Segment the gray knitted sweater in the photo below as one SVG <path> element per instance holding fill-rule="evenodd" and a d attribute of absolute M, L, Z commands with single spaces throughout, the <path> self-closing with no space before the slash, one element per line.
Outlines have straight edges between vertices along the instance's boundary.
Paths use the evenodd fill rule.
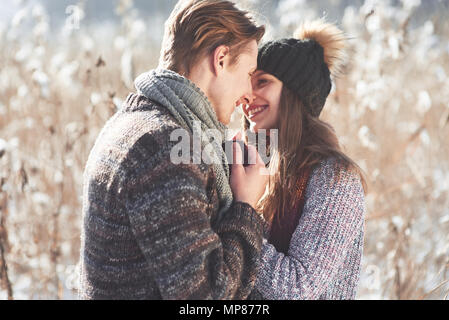
<path fill-rule="evenodd" d="M 181 127 L 165 107 L 156 105 L 142 95 L 130 94 L 123 107 L 107 123 L 100 134 L 89 156 L 84 175 L 83 204 L 83 225 L 81 237 L 81 251 L 80 298 L 85 299 L 245 299 L 253 288 L 257 273 L 257 265 L 262 243 L 264 221 L 249 204 L 234 202 L 221 220 L 217 222 L 219 207 L 215 173 L 210 164 L 173 164 L 170 160 L 170 152 L 176 143 L 170 141 L 170 133 Z"/>
<path fill-rule="evenodd" d="M 343 299 L 355 299 L 360 275 L 364 236 L 364 222 L 365 210 L 364 193 L 359 175 L 354 172 L 341 169 L 336 158 L 329 158 L 315 167 L 310 176 L 306 189 L 304 208 L 297 227 L 292 236 L 287 255 L 276 251 L 275 247 L 265 240 L 262 248 L 260 269 L 256 283 L 256 288 L 250 295 L 249 299 L 305 299 L 309 300 L 322 299 L 330 300 Z"/>

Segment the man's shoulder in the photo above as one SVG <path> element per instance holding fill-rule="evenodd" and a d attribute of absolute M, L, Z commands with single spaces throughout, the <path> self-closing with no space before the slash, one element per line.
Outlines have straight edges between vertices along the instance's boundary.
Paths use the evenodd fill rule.
<path fill-rule="evenodd" d="M 319 163 L 315 165 L 311 171 L 306 191 L 306 197 L 316 193 L 325 194 L 330 194 L 341 191 L 341 192 L 351 190 L 351 193 L 356 193 L 361 196 L 363 195 L 363 187 L 360 174 L 354 167 L 345 160 L 334 156 L 329 156 L 329 157 L 322 159 Z"/>
<path fill-rule="evenodd" d="M 181 126 L 166 108 L 150 100 L 144 96 L 134 93 L 130 93 L 123 104 L 122 107 L 110 121 L 105 125 L 103 130 L 109 138 L 109 142 L 122 145 L 125 149 L 131 149 L 141 142 L 151 139 L 157 144 L 167 144 L 173 131 L 177 129 L 181 129 Z"/>
<path fill-rule="evenodd" d="M 139 155 L 149 158 L 153 158 L 164 157 L 169 154 L 173 146 L 178 141 L 173 141 L 172 136 L 180 130 L 190 139 L 192 138 L 190 132 L 184 129 L 165 107 L 154 102 L 142 95 L 131 93 L 127 98 L 123 106 L 120 122 L 124 129 L 119 131 L 126 132 L 124 138 L 129 140 L 127 146 L 130 158 L 134 158 Z M 175 134 L 175 139 L 180 137 Z"/>
<path fill-rule="evenodd" d="M 142 95 L 135 93 L 130 93 L 123 104 L 121 109 L 119 112 L 121 121 L 127 122 L 131 121 L 136 124 L 131 126 L 132 128 L 141 129 L 145 132 L 152 131 L 150 132 L 158 131 L 171 130 L 182 127 L 171 114 L 168 109 Z"/>
<path fill-rule="evenodd" d="M 132 93 L 127 98 L 120 109 L 112 118 L 108 120 L 97 138 L 89 156 L 87 165 L 92 173 L 96 172 L 98 168 L 102 168 L 110 174 L 122 169 L 123 165 L 128 166 L 132 163 L 136 164 L 153 160 L 164 157 L 168 153 L 171 143 L 170 136 L 173 131 L 182 128 L 166 109 L 143 96 Z"/>

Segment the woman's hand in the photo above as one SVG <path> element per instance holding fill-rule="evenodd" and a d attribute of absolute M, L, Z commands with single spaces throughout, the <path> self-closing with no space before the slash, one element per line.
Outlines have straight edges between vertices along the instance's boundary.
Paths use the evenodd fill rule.
<path fill-rule="evenodd" d="M 249 165 L 243 167 L 243 154 L 241 148 L 238 143 L 233 143 L 233 160 L 230 181 L 231 189 L 233 193 L 235 201 L 244 202 L 249 204 L 254 208 L 264 193 L 269 177 L 269 172 L 259 154 L 254 146 L 250 145 L 247 146 L 248 150 Z M 242 144 L 241 133 L 239 132 L 234 139 Z"/>

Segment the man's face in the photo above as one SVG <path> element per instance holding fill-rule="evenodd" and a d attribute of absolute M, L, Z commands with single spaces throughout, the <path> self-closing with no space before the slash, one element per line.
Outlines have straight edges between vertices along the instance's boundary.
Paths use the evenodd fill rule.
<path fill-rule="evenodd" d="M 247 104 L 251 103 L 252 92 L 251 77 L 255 71 L 257 66 L 257 59 L 258 49 L 256 40 L 253 40 L 242 48 L 242 52 L 235 64 L 230 64 L 230 56 L 225 61 L 223 69 L 217 76 L 214 86 L 211 91 L 211 95 L 210 100 L 214 107 L 219 121 L 226 125 L 229 124 L 231 116 L 237 106 L 241 104 Z"/>

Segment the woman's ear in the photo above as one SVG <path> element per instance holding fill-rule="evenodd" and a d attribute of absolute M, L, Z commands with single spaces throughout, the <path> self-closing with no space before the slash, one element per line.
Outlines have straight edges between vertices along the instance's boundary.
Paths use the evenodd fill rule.
<path fill-rule="evenodd" d="M 213 70 L 215 74 L 216 75 L 217 75 L 223 71 L 226 64 L 227 60 L 229 57 L 229 51 L 230 53 L 229 47 L 224 45 L 220 45 L 214 50 L 213 55 Z"/>

